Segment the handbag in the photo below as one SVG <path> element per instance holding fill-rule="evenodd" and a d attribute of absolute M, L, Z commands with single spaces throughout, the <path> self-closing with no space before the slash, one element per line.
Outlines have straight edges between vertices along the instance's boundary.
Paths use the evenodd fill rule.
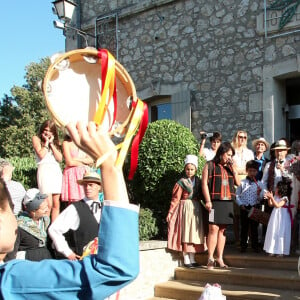
<path fill-rule="evenodd" d="M 253 207 L 249 210 L 248 217 L 249 218 L 253 220 L 264 225 L 267 225 L 270 217 L 270 214 L 259 209 L 254 207 Z"/>

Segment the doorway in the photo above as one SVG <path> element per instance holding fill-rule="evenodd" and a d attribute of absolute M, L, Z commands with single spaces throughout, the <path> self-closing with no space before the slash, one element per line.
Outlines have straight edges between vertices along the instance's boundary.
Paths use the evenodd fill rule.
<path fill-rule="evenodd" d="M 285 109 L 287 116 L 286 121 L 287 119 L 287 136 L 291 143 L 295 140 L 300 140 L 300 84 L 300 77 L 296 77 L 298 78 L 291 78 L 286 80 L 286 101 L 287 105 Z"/>

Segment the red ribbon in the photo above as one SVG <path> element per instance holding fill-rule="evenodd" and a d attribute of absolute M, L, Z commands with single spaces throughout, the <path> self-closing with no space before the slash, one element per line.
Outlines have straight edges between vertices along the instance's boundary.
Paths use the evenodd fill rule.
<path fill-rule="evenodd" d="M 103 91 L 106 79 L 108 66 L 108 51 L 105 49 L 99 49 L 98 52 L 98 56 L 101 60 L 101 78 L 102 82 L 101 87 L 101 93 L 102 95 Z M 114 113 L 111 128 L 114 123 L 116 119 L 117 111 L 117 103 L 116 84 L 116 73 L 114 76 L 114 83 L 115 81 L 114 88 L 113 96 L 114 104 Z"/>
<path fill-rule="evenodd" d="M 293 219 L 292 212 L 291 208 L 294 208 L 294 205 L 284 205 L 283 208 L 287 208 L 288 210 L 291 222 L 291 228 L 293 228 Z"/>
<path fill-rule="evenodd" d="M 146 103 L 143 103 L 143 114 L 140 125 L 138 133 L 136 135 L 133 140 L 131 150 L 131 154 L 130 171 L 128 177 L 129 180 L 132 180 L 136 171 L 138 163 L 139 144 L 140 144 L 145 133 L 148 123 L 148 107 Z M 136 102 L 135 104 L 132 105 L 136 105 Z"/>

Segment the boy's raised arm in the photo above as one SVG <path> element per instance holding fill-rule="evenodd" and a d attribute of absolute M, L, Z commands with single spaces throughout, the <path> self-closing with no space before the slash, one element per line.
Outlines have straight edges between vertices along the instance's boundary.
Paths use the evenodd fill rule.
<path fill-rule="evenodd" d="M 94 122 L 89 122 L 88 125 L 79 121 L 77 124 L 71 123 L 67 125 L 67 129 L 71 137 L 77 146 L 92 157 L 96 161 L 105 154 L 106 158 L 100 166 L 105 200 L 116 200 L 129 203 L 128 196 L 126 187 L 121 168 L 116 168 L 115 163 L 117 156 L 117 152 L 114 144 L 111 140 L 108 133 L 103 131 L 101 126 L 97 126 Z"/>

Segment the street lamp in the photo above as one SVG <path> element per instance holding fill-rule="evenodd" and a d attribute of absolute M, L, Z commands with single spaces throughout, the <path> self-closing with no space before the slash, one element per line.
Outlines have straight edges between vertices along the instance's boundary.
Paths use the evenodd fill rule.
<path fill-rule="evenodd" d="M 55 7 L 55 10 L 57 14 L 59 19 L 63 20 L 66 22 L 70 21 L 72 18 L 74 10 L 77 5 L 73 1 L 67 0 L 57 0 L 53 2 L 52 2 Z"/>
<path fill-rule="evenodd" d="M 70 25 L 73 15 L 75 9 L 77 5 L 73 1 L 69 0 L 57 0 L 53 2 L 52 2 L 54 6 L 53 11 L 54 9 L 54 12 L 58 17 L 60 21 L 56 20 L 52 22 L 55 28 L 62 29 L 65 35 L 65 29 L 70 29 L 75 31 L 77 35 L 79 35 L 83 37 L 85 41 L 86 47 L 88 46 L 88 41 L 87 37 L 90 37 L 95 39 L 95 36 L 88 33 L 78 28 L 74 27 Z"/>

